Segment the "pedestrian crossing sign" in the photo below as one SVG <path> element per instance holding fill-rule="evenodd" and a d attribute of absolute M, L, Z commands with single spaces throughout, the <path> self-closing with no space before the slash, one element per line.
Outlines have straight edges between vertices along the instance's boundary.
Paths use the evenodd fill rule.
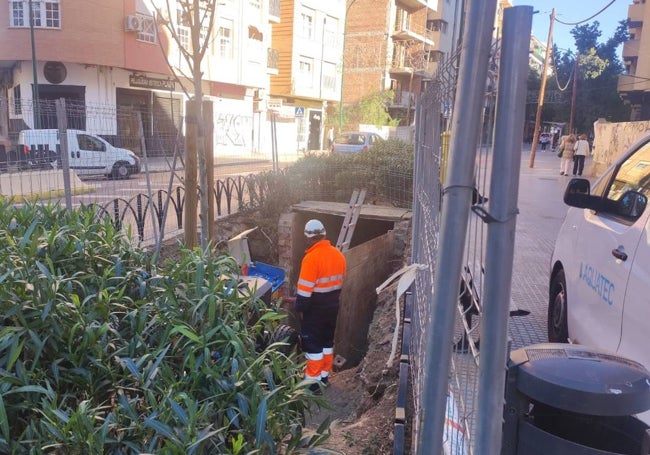
<path fill-rule="evenodd" d="M 298 118 L 303 118 L 304 116 L 304 107 L 300 106 L 299 107 L 295 107 L 295 117 Z"/>

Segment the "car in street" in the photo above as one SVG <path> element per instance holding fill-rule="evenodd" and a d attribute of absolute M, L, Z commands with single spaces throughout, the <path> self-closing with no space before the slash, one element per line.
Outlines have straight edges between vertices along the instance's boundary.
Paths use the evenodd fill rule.
<path fill-rule="evenodd" d="M 591 186 L 587 179 L 575 178 L 569 182 L 564 195 L 564 202 L 570 207 L 557 238 L 550 266 L 548 313 L 548 338 L 550 342 L 571 342 L 606 350 L 641 364 L 650 369 L 650 277 L 650 208 L 648 201 L 650 194 L 650 133 L 624 152 Z M 650 423 L 650 411 L 638 416 L 646 423 Z"/>
<path fill-rule="evenodd" d="M 379 134 L 370 132 L 346 132 L 338 135 L 334 140 L 329 151 L 340 153 L 355 153 L 368 150 L 376 144 L 384 140 Z"/>

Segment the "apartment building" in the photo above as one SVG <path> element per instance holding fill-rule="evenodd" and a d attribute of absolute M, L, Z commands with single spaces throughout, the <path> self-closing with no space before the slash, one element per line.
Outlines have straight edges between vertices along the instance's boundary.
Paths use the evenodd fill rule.
<path fill-rule="evenodd" d="M 430 79 L 435 67 L 435 62 L 445 57 L 436 47 L 435 35 L 445 34 L 449 32 L 449 24 L 439 16 L 432 16 L 429 23 L 429 13 L 436 11 L 438 1 L 431 0 L 357 0 L 351 4 L 348 12 L 345 35 L 343 98 L 344 104 L 356 103 L 364 98 L 386 90 L 394 90 L 395 97 L 388 109 L 392 117 L 401 120 L 402 126 L 409 125 L 413 120 L 415 101 L 423 86 L 423 81 Z"/>
<path fill-rule="evenodd" d="M 628 14 L 630 39 L 623 44 L 622 56 L 627 73 L 619 76 L 617 89 L 621 97 L 631 105 L 631 121 L 650 120 L 650 31 L 643 32 L 644 26 L 650 26 L 650 8 L 645 0 L 635 0 L 628 8 Z"/>
<path fill-rule="evenodd" d="M 147 147 L 162 153 L 168 153 L 170 144 L 159 140 L 164 135 L 173 140 L 180 128 L 185 102 L 194 91 L 188 68 L 175 41 L 161 23 L 172 24 L 184 48 L 191 49 L 189 23 L 177 1 L 155 0 L 8 0 L 8 5 L 0 9 L 0 71 L 0 97 L 9 101 L 0 114 L 0 132 L 13 138 L 21 128 L 56 127 L 54 110 L 43 107 L 34 109 L 34 101 L 40 101 L 36 106 L 45 106 L 57 99 L 64 98 L 69 108 L 68 127 L 88 130 L 119 142 L 120 138 L 132 137 L 135 126 L 131 120 L 121 118 L 117 113 L 124 108 L 143 113 Z M 272 24 L 280 20 L 279 0 L 221 0 L 216 7 L 212 36 L 207 39 L 210 44 L 203 60 L 203 93 L 214 105 L 215 133 L 215 153 L 219 155 L 254 153 L 267 147 L 268 138 L 265 113 L 255 111 L 268 90 L 270 73 L 277 73 L 277 54 L 270 48 Z M 97 119 L 99 111 L 116 113 L 111 121 Z M 200 35 L 205 39 L 208 28 Z M 30 7 L 34 21 L 30 22 Z"/>
<path fill-rule="evenodd" d="M 281 142 L 279 148 L 301 151 L 326 149 L 326 118 L 332 114 L 334 105 L 339 103 L 341 88 L 341 58 L 343 50 L 343 37 L 346 4 L 344 0 L 330 0 L 326 2 L 317 0 L 281 0 L 281 20 L 273 25 L 272 47 L 278 51 L 278 73 L 271 75 L 269 109 L 276 114 L 277 126 L 282 134 L 277 135 Z"/>

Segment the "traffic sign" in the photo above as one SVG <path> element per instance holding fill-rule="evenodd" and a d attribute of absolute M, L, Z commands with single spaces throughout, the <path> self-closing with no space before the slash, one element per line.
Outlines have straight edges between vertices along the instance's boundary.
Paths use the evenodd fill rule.
<path fill-rule="evenodd" d="M 298 106 L 300 107 L 295 107 L 295 117 L 298 118 L 303 118 L 304 116 L 304 107 Z"/>

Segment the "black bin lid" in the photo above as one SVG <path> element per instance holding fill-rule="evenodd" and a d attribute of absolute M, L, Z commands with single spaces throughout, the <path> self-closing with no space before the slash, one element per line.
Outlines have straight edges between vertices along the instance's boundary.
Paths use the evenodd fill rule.
<path fill-rule="evenodd" d="M 509 372 L 516 368 L 516 387 L 521 393 L 534 400 L 562 410 L 597 416 L 622 416 L 636 414 L 650 409 L 650 373 L 643 365 L 612 353 L 584 346 L 556 343 L 547 343 L 525 347 L 512 352 L 510 356 Z"/>

